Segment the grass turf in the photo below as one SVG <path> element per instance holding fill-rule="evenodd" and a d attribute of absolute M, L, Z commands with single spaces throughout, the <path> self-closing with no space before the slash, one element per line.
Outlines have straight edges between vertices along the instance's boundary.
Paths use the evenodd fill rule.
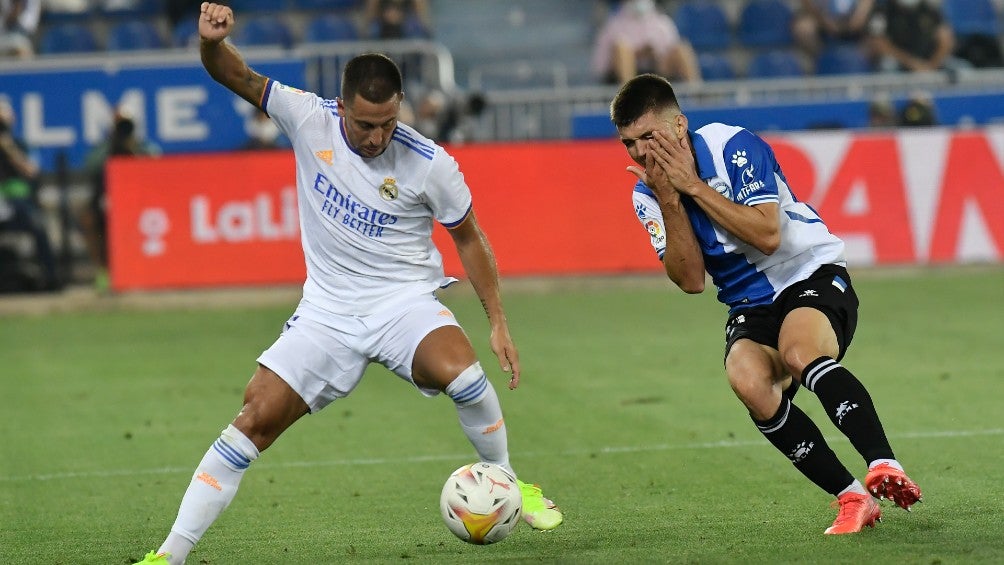
<path fill-rule="evenodd" d="M 711 293 L 688 297 L 662 284 L 553 284 L 549 290 L 510 289 L 505 299 L 523 365 L 523 385 L 510 392 L 487 347 L 486 325 L 477 300 L 468 290 L 447 291 L 443 297 L 470 334 L 504 404 L 513 463 L 522 478 L 539 482 L 565 511 L 566 523 L 554 532 L 538 533 L 523 525 L 499 545 L 466 546 L 449 533 L 438 516 L 438 493 L 449 472 L 474 458 L 447 398 L 425 399 L 380 366 L 373 366 L 353 396 L 299 422 L 251 467 L 234 502 L 190 555 L 189 563 L 466 563 L 475 562 L 632 563 L 988 563 L 1004 561 L 1004 490 L 999 479 L 1004 460 L 999 392 L 1004 369 L 1000 337 L 1004 324 L 1004 271 L 993 268 L 860 273 L 855 282 L 863 305 L 858 331 L 844 364 L 868 385 L 898 456 L 925 491 L 925 501 L 910 514 L 883 502 L 884 522 L 856 536 L 822 536 L 834 515 L 829 496 L 807 482 L 756 431 L 725 381 L 721 366 L 723 310 Z M 0 318 L 0 427 L 0 562 L 16 564 L 131 564 L 161 543 L 197 461 L 239 408 L 243 388 L 259 352 L 270 344 L 293 307 L 284 306 L 98 311 Z M 862 478 L 865 464 L 830 423 L 811 394 L 803 390 L 796 401 L 814 418 L 853 473 Z"/>

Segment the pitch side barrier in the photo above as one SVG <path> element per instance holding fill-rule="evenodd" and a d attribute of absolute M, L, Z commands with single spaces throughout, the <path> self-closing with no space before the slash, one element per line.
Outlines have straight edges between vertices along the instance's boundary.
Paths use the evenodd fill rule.
<path fill-rule="evenodd" d="M 981 263 L 1004 262 L 1004 125 L 963 131 L 943 127 L 879 132 L 850 130 L 777 134 L 767 137 L 799 199 L 812 205 L 827 221 L 827 226 L 847 242 L 847 260 L 852 266 Z M 137 158 L 113 160 L 108 167 L 110 209 L 109 234 L 112 287 L 119 290 L 303 283 L 304 266 L 299 234 L 294 161 L 290 150 L 166 156 L 158 159 Z M 502 276 L 655 273 L 663 269 L 630 203 L 636 178 L 624 169 L 631 163 L 619 142 L 599 140 L 469 144 L 451 147 L 472 190 L 479 222 L 490 236 Z M 342 210 L 328 215 L 333 229 L 366 230 L 375 228 L 367 214 Z M 438 226 L 433 233 L 449 274 L 464 276 L 447 231 Z M 557 196 L 556 206 L 540 205 L 541 190 Z"/>

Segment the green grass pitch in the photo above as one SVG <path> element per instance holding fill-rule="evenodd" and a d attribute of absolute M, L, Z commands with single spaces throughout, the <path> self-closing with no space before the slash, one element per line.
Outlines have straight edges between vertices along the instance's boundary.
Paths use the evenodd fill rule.
<path fill-rule="evenodd" d="M 470 547 L 453 537 L 439 519 L 438 494 L 449 472 L 474 458 L 447 398 L 425 399 L 380 366 L 373 366 L 354 395 L 300 421 L 251 467 L 233 504 L 209 531 L 188 560 L 194 564 L 445 563 L 886 563 L 933 564 L 1004 563 L 1004 341 L 1004 269 L 986 268 L 853 272 L 863 308 L 856 338 L 844 363 L 869 386 L 897 455 L 924 490 L 925 500 L 910 514 L 883 502 L 883 523 L 854 536 L 823 536 L 835 513 L 828 496 L 800 476 L 758 433 L 727 385 L 721 365 L 723 309 L 709 291 L 687 297 L 662 280 L 589 279 L 526 284 L 506 280 L 506 304 L 524 368 L 522 387 L 510 392 L 487 346 L 487 324 L 468 285 L 442 294 L 473 340 L 504 404 L 513 463 L 522 478 L 538 482 L 565 510 L 566 523 L 554 532 L 536 533 L 524 524 L 499 545 Z M 0 562 L 15 564 L 127 564 L 159 545 L 170 526 L 195 464 L 237 411 L 257 354 L 271 343 L 295 304 L 140 310 L 113 307 L 47 315 L 0 316 Z M 860 479 L 865 471 L 863 462 L 822 413 L 816 398 L 803 389 L 796 402 L 815 418 L 836 451 Z"/>

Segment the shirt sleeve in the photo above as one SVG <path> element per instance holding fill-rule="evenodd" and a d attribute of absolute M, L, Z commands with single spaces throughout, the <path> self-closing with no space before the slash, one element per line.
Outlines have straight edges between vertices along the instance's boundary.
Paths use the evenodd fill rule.
<path fill-rule="evenodd" d="M 326 111 L 335 112 L 334 101 L 324 100 L 312 93 L 288 86 L 270 79 L 263 94 L 262 107 L 278 127 L 291 140 L 294 134 L 314 113 Z"/>
<path fill-rule="evenodd" d="M 664 256 L 666 245 L 666 234 L 661 211 L 649 188 L 639 180 L 632 195 L 635 214 L 648 234 L 650 243 L 660 259 Z"/>
<path fill-rule="evenodd" d="M 747 130 L 742 130 L 725 143 L 723 156 L 732 186 L 733 198 L 735 202 L 750 206 L 779 201 L 778 188 L 775 176 L 776 162 L 773 152 L 765 141 Z"/>
<path fill-rule="evenodd" d="M 447 228 L 455 227 L 466 219 L 472 208 L 472 195 L 455 159 L 438 145 L 426 183 L 425 192 L 426 199 L 435 219 Z"/>

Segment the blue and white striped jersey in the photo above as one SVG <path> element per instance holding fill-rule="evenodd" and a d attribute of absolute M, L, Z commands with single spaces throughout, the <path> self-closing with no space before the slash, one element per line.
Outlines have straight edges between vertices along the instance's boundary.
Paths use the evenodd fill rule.
<path fill-rule="evenodd" d="M 779 204 L 781 244 L 774 254 L 766 255 L 715 224 L 691 198 L 683 196 L 682 201 L 702 251 L 706 269 L 718 290 L 718 299 L 732 310 L 750 306 L 771 303 L 783 289 L 807 277 L 825 263 L 845 266 L 843 242 L 828 231 L 826 225 L 812 207 L 797 200 L 790 188 L 770 146 L 761 138 L 742 128 L 713 122 L 691 133 L 699 176 L 723 197 L 748 207 L 771 202 Z M 633 200 L 637 216 L 649 234 L 651 243 L 661 260 L 665 251 L 665 230 L 660 209 L 651 190 L 639 180 L 634 189 Z"/>
<path fill-rule="evenodd" d="M 442 257 L 431 239 L 434 220 L 449 228 L 464 222 L 472 208 L 472 195 L 454 159 L 444 149 L 402 122 L 398 124 L 384 153 L 372 158 L 364 158 L 349 145 L 334 100 L 326 100 L 315 95 L 269 80 L 261 105 L 292 142 L 296 163 L 297 197 L 301 235 L 307 273 L 302 300 L 320 313 L 362 315 L 415 296 L 426 294 L 457 280 L 444 275 Z"/>

